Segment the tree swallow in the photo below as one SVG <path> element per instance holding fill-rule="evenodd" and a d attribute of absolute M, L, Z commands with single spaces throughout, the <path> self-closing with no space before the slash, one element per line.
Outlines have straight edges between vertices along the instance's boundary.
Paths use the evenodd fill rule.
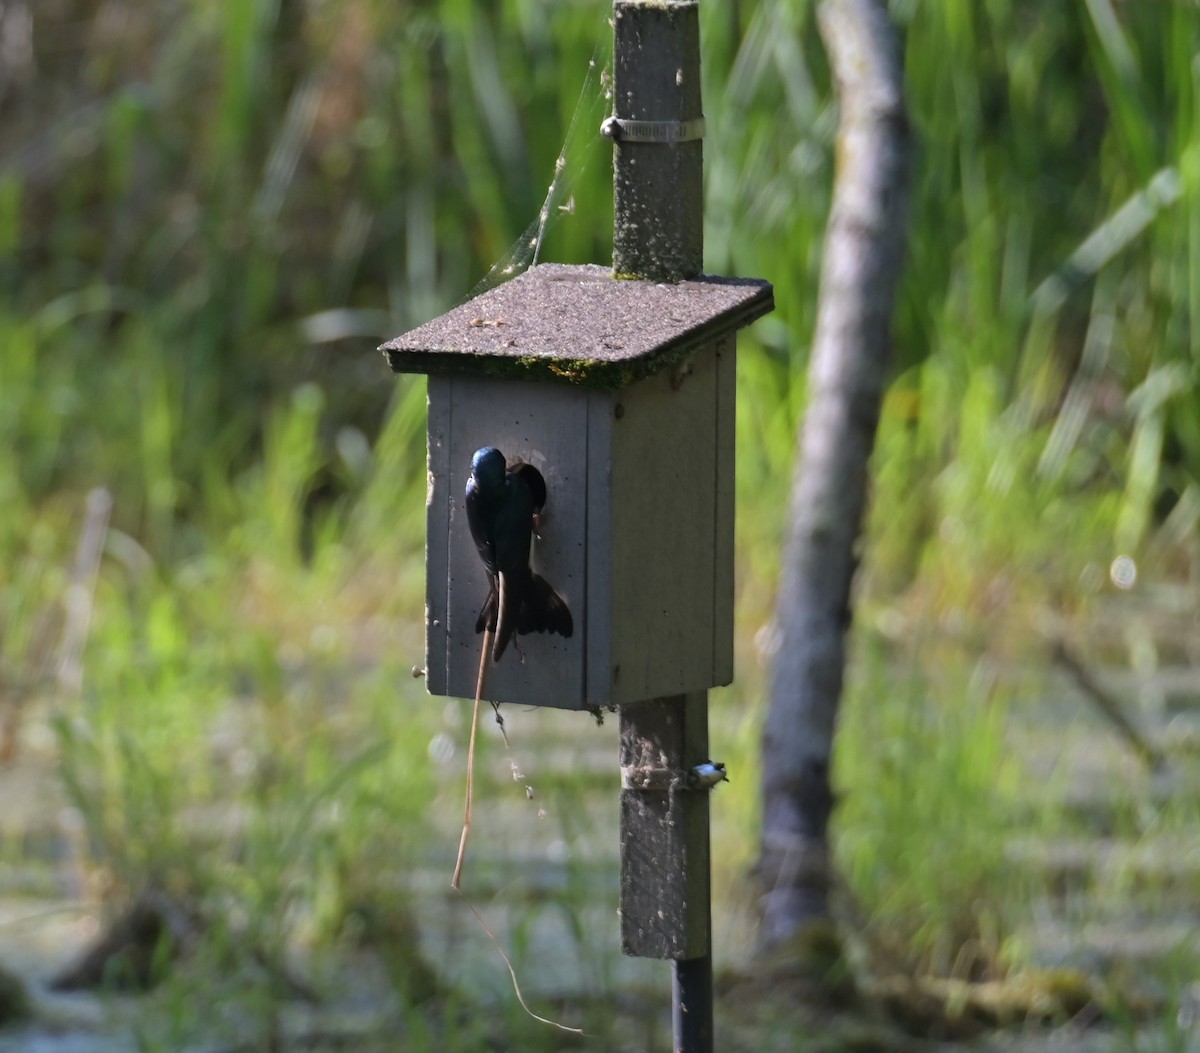
<path fill-rule="evenodd" d="M 697 789 L 711 789 L 721 782 L 729 781 L 726 767 L 724 763 L 707 760 L 692 767 L 687 773 L 686 780 L 690 788 Z"/>
<path fill-rule="evenodd" d="M 489 591 L 476 621 L 476 633 L 489 629 L 495 633 L 491 659 L 497 663 L 515 634 L 551 631 L 570 638 L 574 622 L 564 601 L 545 579 L 532 571 L 529 561 L 532 533 L 546 499 L 545 479 L 534 466 L 517 462 L 509 468 L 502 453 L 493 447 L 483 447 L 474 454 L 465 493 L 465 508 L 471 534 L 489 578 Z"/>

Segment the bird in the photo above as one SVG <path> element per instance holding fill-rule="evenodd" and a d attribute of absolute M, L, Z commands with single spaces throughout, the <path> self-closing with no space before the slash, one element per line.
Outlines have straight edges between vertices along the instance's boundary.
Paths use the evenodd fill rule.
<path fill-rule="evenodd" d="M 531 540 L 547 495 L 545 481 L 537 467 L 518 461 L 509 466 L 500 450 L 489 446 L 475 451 L 465 492 L 465 508 L 471 535 L 488 576 L 489 590 L 475 623 L 476 632 L 493 631 L 492 661 L 498 662 L 516 633 L 555 632 L 568 639 L 573 633 L 573 618 L 564 600 L 544 578 L 532 571 L 529 560 Z"/>
<path fill-rule="evenodd" d="M 686 777 L 687 784 L 693 789 L 710 789 L 723 781 L 729 781 L 725 763 L 705 759 L 688 770 Z"/>

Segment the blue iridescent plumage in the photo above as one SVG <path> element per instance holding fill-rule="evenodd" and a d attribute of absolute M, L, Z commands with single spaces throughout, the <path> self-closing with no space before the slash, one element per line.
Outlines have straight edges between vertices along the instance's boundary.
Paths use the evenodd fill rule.
<path fill-rule="evenodd" d="M 483 447 L 475 453 L 465 494 L 465 506 L 470 532 L 489 578 L 489 591 L 476 620 L 476 631 L 493 630 L 492 661 L 498 661 L 515 634 L 550 631 L 569 638 L 574 630 L 571 614 L 562 598 L 542 577 L 532 571 L 529 560 L 534 524 L 547 497 L 544 479 L 536 467 L 518 462 L 507 467 L 503 454 L 493 447 Z"/>

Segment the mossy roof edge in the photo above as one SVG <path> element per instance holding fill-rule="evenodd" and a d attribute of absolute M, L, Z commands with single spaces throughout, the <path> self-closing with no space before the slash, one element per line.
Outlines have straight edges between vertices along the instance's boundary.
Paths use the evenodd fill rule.
<path fill-rule="evenodd" d="M 614 278 L 607 267 L 543 264 L 419 327 L 381 345 L 394 372 L 486 376 L 514 379 L 557 381 L 592 387 L 621 388 L 669 367 L 705 345 L 753 322 L 774 308 L 773 287 L 763 280 L 702 275 L 688 281 L 672 284 Z"/>

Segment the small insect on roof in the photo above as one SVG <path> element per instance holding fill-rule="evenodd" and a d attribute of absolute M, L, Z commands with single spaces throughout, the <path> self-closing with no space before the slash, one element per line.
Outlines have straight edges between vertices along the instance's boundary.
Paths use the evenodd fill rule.
<path fill-rule="evenodd" d="M 772 286 L 766 280 L 702 276 L 672 285 L 614 278 L 607 267 L 542 264 L 380 347 L 395 372 L 484 375 L 526 380 L 557 379 L 588 387 L 621 388 L 672 365 L 707 344 L 751 323 L 774 308 Z"/>

